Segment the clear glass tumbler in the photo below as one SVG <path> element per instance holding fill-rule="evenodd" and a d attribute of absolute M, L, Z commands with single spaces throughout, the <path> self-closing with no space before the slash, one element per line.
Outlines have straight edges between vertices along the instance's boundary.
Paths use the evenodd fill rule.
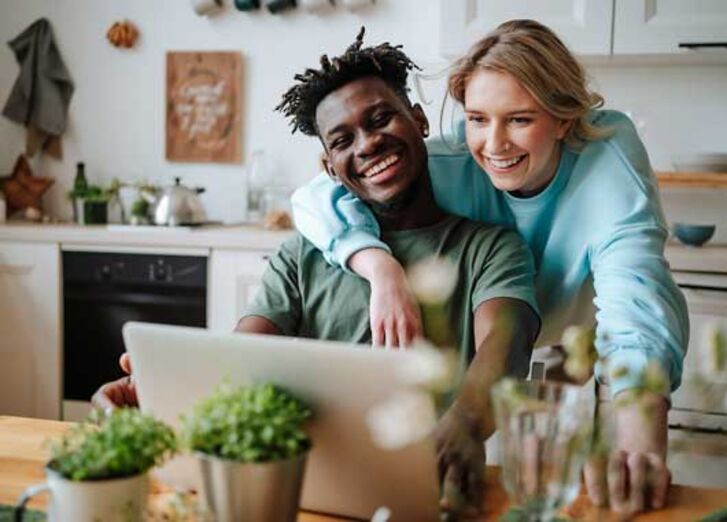
<path fill-rule="evenodd" d="M 500 433 L 500 450 L 501 480 L 510 497 L 519 508 L 523 521 L 551 521 L 559 509 L 575 500 L 579 492 L 581 471 L 589 451 L 593 421 L 592 401 L 587 390 L 577 386 L 545 381 L 524 381 L 512 379 L 503 379 L 493 389 L 492 395 L 495 411 L 497 427 Z"/>

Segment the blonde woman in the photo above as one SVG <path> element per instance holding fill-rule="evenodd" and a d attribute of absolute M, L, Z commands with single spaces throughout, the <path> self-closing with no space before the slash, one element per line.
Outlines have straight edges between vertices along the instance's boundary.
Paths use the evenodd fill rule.
<path fill-rule="evenodd" d="M 652 405 L 652 414 L 644 417 L 636 406 L 620 409 L 616 415 L 616 451 L 611 455 L 606 477 L 589 467 L 585 474 L 591 500 L 625 513 L 664 505 L 670 477 L 665 464 L 669 392 L 679 386 L 688 335 L 686 304 L 671 276 L 662 252 L 667 233 L 656 184 L 645 150 L 629 118 L 618 112 L 598 110 L 604 99 L 587 88 L 583 69 L 552 31 L 535 21 L 514 20 L 501 25 L 479 42 L 453 66 L 448 85 L 449 94 L 464 108 L 467 151 L 459 152 L 440 142 L 428 143 L 429 171 L 438 204 L 447 211 L 485 222 L 502 224 L 516 229 L 528 243 L 536 263 L 536 292 L 544 323 L 536 346 L 559 344 L 563 329 L 570 324 L 597 324 L 597 350 L 610 364 L 595 368 L 598 379 L 609 383 L 612 395 L 633 394 L 646 367 L 654 365 L 668 378 L 661 393 L 649 393 L 644 400 Z M 333 261 L 369 280 L 371 287 L 370 322 L 375 345 L 407 345 L 422 330 L 418 309 L 411 298 L 402 267 L 392 258 L 378 236 L 377 224 L 367 207 L 323 174 L 293 195 L 296 226 Z M 372 169 L 371 182 L 385 184 L 396 178 L 397 151 L 380 150 L 382 169 Z"/>

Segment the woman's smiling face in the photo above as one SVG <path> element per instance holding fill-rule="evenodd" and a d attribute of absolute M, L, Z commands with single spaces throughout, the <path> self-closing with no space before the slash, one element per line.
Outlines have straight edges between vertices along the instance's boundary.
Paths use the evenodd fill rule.
<path fill-rule="evenodd" d="M 465 132 L 468 146 L 477 163 L 485 170 L 496 188 L 523 197 L 535 195 L 543 190 L 555 175 L 560 157 L 560 144 L 571 122 L 558 119 L 549 114 L 511 74 L 483 69 L 473 73 L 467 82 L 464 95 L 464 107 L 466 118 Z"/>

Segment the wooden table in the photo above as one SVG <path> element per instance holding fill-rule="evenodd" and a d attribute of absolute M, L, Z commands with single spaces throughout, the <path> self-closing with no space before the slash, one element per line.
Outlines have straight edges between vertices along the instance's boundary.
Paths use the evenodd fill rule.
<path fill-rule="evenodd" d="M 43 444 L 47 439 L 57 437 L 70 427 L 70 423 L 24 418 L 0 416 L 0 504 L 13 504 L 26 487 L 44 480 L 43 467 L 48 457 L 48 451 Z M 672 486 L 668 508 L 641 515 L 635 520 L 647 522 L 675 522 L 694 521 L 719 509 L 727 507 L 727 490 Z M 480 521 L 497 521 L 510 505 L 506 495 L 499 482 L 499 468 L 489 466 L 487 472 L 485 501 L 486 511 Z M 602 521 L 621 520 L 617 515 L 592 507 L 585 495 L 581 494 L 575 503 L 568 508 L 566 514 L 578 520 L 597 520 Z M 298 522 L 339 522 L 345 519 L 301 511 Z M 45 495 L 40 495 L 31 500 L 30 507 L 44 510 L 48 500 Z"/>

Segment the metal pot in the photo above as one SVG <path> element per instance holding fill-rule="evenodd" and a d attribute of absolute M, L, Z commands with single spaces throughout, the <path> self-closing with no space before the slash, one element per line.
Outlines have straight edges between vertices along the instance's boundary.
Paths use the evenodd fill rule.
<path fill-rule="evenodd" d="M 207 219 L 205 210 L 198 195 L 203 192 L 205 188 L 190 188 L 180 184 L 180 178 L 176 177 L 174 186 L 164 187 L 159 195 L 155 195 L 145 192 L 141 195 L 153 206 L 152 221 L 155 225 L 171 226 L 203 224 Z"/>
<path fill-rule="evenodd" d="M 264 521 L 293 522 L 297 520 L 306 462 L 308 452 L 288 459 L 257 463 L 241 463 L 197 452 L 197 456 L 200 462 L 203 480 L 203 490 L 208 507 L 218 522 L 249 522 Z"/>

